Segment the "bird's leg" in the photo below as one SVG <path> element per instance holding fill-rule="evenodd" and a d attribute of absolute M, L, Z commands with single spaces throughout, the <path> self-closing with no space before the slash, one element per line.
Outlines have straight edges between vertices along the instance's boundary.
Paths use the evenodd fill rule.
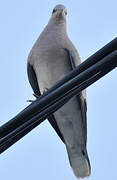
<path fill-rule="evenodd" d="M 43 92 L 43 94 L 49 89 L 47 88 L 45 88 Z"/>
<path fill-rule="evenodd" d="M 33 92 L 33 96 L 36 98 L 39 98 L 39 95 L 38 95 L 34 93 Z"/>
<path fill-rule="evenodd" d="M 35 101 L 33 100 L 27 100 L 27 102 L 31 103 Z"/>
<path fill-rule="evenodd" d="M 33 92 L 33 96 L 36 98 L 39 98 L 39 95 L 38 95 L 34 93 Z M 31 103 L 35 101 L 36 100 L 27 100 L 27 102 L 31 102 Z"/>
<path fill-rule="evenodd" d="M 39 98 L 39 95 L 38 95 L 34 93 L 33 92 L 33 96 L 36 98 Z M 45 88 L 43 92 L 43 94 L 49 89 L 47 88 Z M 34 100 L 27 100 L 27 102 L 31 102 L 30 103 L 34 102 Z"/>

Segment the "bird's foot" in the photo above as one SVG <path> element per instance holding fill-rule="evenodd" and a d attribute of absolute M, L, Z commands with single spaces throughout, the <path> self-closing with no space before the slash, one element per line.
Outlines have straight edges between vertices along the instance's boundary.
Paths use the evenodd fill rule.
<path fill-rule="evenodd" d="M 38 95 L 34 93 L 33 95 L 35 98 L 39 98 L 39 95 Z M 35 101 L 36 100 L 27 100 L 27 102 L 31 103 Z"/>
<path fill-rule="evenodd" d="M 27 100 L 27 102 L 31 103 L 35 101 L 33 100 Z"/>
<path fill-rule="evenodd" d="M 47 88 L 46 87 L 43 91 L 43 94 L 49 89 Z"/>
<path fill-rule="evenodd" d="M 37 98 L 39 98 L 39 95 L 38 95 L 34 93 L 33 96 Z"/>

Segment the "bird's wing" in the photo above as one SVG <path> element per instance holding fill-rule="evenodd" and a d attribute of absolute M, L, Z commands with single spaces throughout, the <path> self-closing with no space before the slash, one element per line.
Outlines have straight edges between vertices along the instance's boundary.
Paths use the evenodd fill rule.
<path fill-rule="evenodd" d="M 28 79 L 33 90 L 36 95 L 39 96 L 41 95 L 40 90 L 38 84 L 37 77 L 36 79 L 36 74 L 34 70 L 32 65 L 28 64 L 30 63 L 28 61 L 27 68 Z"/>
<path fill-rule="evenodd" d="M 86 94 L 86 90 L 83 90 L 77 97 L 78 101 L 80 105 L 82 115 L 84 128 L 85 140 L 85 144 L 86 146 L 87 138 L 87 109 Z M 72 50 L 74 49 L 71 50 L 69 49 L 65 49 L 67 52 L 70 58 L 71 64 L 72 69 L 76 68 L 81 62 L 80 57 L 77 51 L 75 50 L 77 49 Z"/>
<path fill-rule="evenodd" d="M 40 96 L 41 94 L 38 83 L 35 71 L 32 65 L 28 62 L 27 67 L 28 78 L 31 86 L 34 92 L 37 96 Z M 64 139 L 60 131 L 55 119 L 55 118 L 53 114 L 49 116 L 48 119 L 48 120 L 52 126 L 55 130 L 58 135 L 63 142 L 64 142 Z"/>

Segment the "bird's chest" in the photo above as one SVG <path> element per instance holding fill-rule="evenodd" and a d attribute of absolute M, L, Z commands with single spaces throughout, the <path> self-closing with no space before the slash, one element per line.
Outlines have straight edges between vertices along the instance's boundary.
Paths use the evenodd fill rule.
<path fill-rule="evenodd" d="M 49 50 L 44 52 L 45 53 L 40 54 L 39 59 L 36 61 L 35 66 L 36 73 L 38 78 L 38 82 L 41 92 L 42 92 L 47 89 L 48 89 L 52 86 L 59 80 L 65 76 L 71 69 L 70 61 L 69 57 L 67 53 L 64 49 L 58 49 L 54 50 L 54 49 L 50 51 Z"/>

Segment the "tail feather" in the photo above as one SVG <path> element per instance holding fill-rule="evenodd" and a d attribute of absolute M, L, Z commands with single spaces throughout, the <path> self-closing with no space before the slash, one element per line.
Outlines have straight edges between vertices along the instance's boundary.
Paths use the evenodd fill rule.
<path fill-rule="evenodd" d="M 86 150 L 85 151 L 81 151 L 77 153 L 71 153 L 71 152 L 68 148 L 67 146 L 67 150 L 70 163 L 71 166 L 75 175 L 76 175 L 76 177 L 80 178 L 84 178 L 90 176 L 91 170 L 90 164 Z"/>

